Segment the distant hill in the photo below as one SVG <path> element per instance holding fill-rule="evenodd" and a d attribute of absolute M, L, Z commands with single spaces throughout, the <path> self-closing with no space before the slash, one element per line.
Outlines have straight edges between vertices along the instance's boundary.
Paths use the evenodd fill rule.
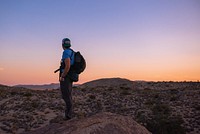
<path fill-rule="evenodd" d="M 58 84 L 60 83 L 53 83 L 49 84 L 37 85 L 16 85 L 13 87 L 21 87 L 35 90 L 39 90 L 52 89 L 58 89 L 60 85 Z"/>
<path fill-rule="evenodd" d="M 133 81 L 127 79 L 121 78 L 101 78 L 103 79 L 92 80 L 94 81 L 87 82 L 79 86 L 79 87 L 84 88 L 89 88 L 104 87 L 120 87 L 120 86 L 124 87 L 128 87 L 132 88 L 133 86 Z"/>
<path fill-rule="evenodd" d="M 132 88 L 133 84 L 133 81 L 127 79 L 121 78 L 101 78 L 103 79 L 99 79 L 91 81 L 85 83 L 80 85 L 79 84 L 75 84 L 72 86 L 78 86 L 83 88 L 87 87 L 87 88 L 104 87 L 115 87 L 124 86 Z M 34 85 L 23 85 L 21 84 L 13 86 L 14 87 L 21 87 L 29 89 L 37 90 L 54 89 L 58 89 L 60 87 L 59 83 L 52 83 L 50 84 Z"/>
<path fill-rule="evenodd" d="M 22 84 L 13 86 L 14 87 L 21 87 L 34 90 L 39 90 L 54 89 L 59 89 L 60 88 L 60 84 L 58 83 L 52 83 L 50 84 L 35 85 L 20 85 Z M 79 85 L 80 84 L 73 84 L 73 87 L 75 87 Z"/>
<path fill-rule="evenodd" d="M 9 87 L 6 85 L 0 84 L 0 87 Z"/>
<path fill-rule="evenodd" d="M 72 85 L 74 86 L 78 86 L 83 88 L 87 87 L 87 88 L 104 87 L 114 87 L 118 86 L 116 87 L 122 86 L 131 87 L 132 89 L 133 83 L 134 82 L 127 79 L 119 78 L 101 78 L 103 79 L 99 79 L 91 81 L 85 83 L 80 85 L 78 84 Z M 50 84 L 34 85 L 23 85 L 21 84 L 13 86 L 14 87 L 21 87 L 29 89 L 37 90 L 54 89 L 58 89 L 60 87 L 59 83 L 52 83 Z"/>

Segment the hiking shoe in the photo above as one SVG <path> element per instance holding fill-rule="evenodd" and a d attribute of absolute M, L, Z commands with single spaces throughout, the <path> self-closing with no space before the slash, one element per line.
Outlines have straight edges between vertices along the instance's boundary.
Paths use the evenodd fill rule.
<path fill-rule="evenodd" d="M 64 118 L 65 122 L 66 121 L 71 119 L 71 117 L 67 116 L 65 117 Z"/>

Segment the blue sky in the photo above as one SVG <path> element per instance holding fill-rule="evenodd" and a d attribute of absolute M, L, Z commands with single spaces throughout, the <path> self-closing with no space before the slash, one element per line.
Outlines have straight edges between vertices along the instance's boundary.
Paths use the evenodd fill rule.
<path fill-rule="evenodd" d="M 46 83 L 57 82 L 57 76 L 51 72 L 59 66 L 59 61 L 62 53 L 61 44 L 62 38 L 69 37 L 72 41 L 72 47 L 76 50 L 80 50 L 86 58 L 87 62 L 87 69 L 81 77 L 81 82 L 104 77 L 123 77 L 134 80 L 140 79 L 149 80 L 193 80 L 200 79 L 200 73 L 199 69 L 200 65 L 200 0 L 57 0 L 36 0 L 32 1 L 28 0 L 20 0 L 16 1 L 10 0 L 1 0 L 0 9 L 0 18 L 1 16 L 0 26 L 0 83 L 10 84 L 23 83 Z M 10 79 L 14 74 L 14 78 Z"/>

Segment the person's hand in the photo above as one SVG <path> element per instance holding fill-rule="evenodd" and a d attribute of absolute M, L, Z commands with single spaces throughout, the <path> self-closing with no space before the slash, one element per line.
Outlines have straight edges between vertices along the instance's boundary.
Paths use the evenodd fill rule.
<path fill-rule="evenodd" d="M 64 79 L 65 78 L 61 77 L 60 76 L 59 81 L 64 81 Z"/>

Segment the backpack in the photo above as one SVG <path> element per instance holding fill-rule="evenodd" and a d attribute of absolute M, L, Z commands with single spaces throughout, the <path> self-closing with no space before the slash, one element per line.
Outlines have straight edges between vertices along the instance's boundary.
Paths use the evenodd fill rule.
<path fill-rule="evenodd" d="M 72 56 L 74 52 L 74 63 L 71 67 L 74 72 L 78 74 L 82 73 L 85 69 L 86 67 L 86 62 L 83 56 L 82 55 L 79 51 L 77 52 L 75 52 L 71 49 L 73 53 L 72 52 Z"/>
<path fill-rule="evenodd" d="M 72 76 L 74 77 L 71 79 L 75 79 L 72 81 L 78 81 L 78 73 L 79 74 L 83 72 L 85 70 L 86 66 L 86 62 L 84 58 L 80 52 L 78 51 L 79 52 L 74 52 L 71 48 L 72 54 L 70 58 L 71 59 L 74 53 L 74 62 L 73 66 L 72 64 L 68 73 L 71 77 Z M 59 70 L 60 72 L 59 77 L 61 74 L 61 70 L 65 68 L 65 64 L 66 63 L 62 62 L 61 61 L 59 69 L 55 70 L 54 73 L 58 72 Z M 77 78 L 75 78 L 76 76 Z"/>

